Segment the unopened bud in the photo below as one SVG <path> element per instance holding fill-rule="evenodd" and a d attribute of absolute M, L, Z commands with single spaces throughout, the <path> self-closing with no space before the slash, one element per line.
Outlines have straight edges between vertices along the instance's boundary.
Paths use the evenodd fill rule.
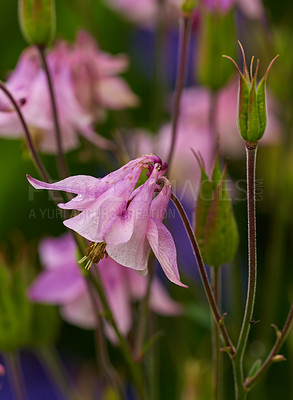
<path fill-rule="evenodd" d="M 248 72 L 244 51 L 240 41 L 239 45 L 242 53 L 244 70 L 243 74 L 236 63 L 232 58 L 225 55 L 224 56 L 232 61 L 236 68 L 239 75 L 239 93 L 238 106 L 237 121 L 239 133 L 245 141 L 254 144 L 262 137 L 265 131 L 267 122 L 266 95 L 265 91 L 266 81 L 269 72 L 272 65 L 278 56 L 273 59 L 269 65 L 263 77 L 257 87 L 256 81 L 259 65 L 259 60 L 257 60 L 255 71 L 253 73 L 253 67 L 254 57 L 252 57 L 250 67 L 250 72 Z"/>
<path fill-rule="evenodd" d="M 19 0 L 19 19 L 22 32 L 25 38 L 30 44 L 40 46 L 44 46 L 49 45 L 54 37 L 55 31 L 55 0 Z"/>

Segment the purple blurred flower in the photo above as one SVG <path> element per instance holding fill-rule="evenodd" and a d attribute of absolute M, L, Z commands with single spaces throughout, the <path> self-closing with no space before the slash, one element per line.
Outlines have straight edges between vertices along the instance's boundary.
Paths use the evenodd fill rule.
<path fill-rule="evenodd" d="M 120 109 L 138 105 L 138 100 L 124 80 L 116 75 L 126 69 L 128 64 L 126 57 L 122 55 L 115 57 L 102 52 L 98 49 L 93 38 L 84 32 L 80 32 L 75 45 L 71 47 L 65 42 L 59 42 L 48 54 L 47 59 L 52 78 L 61 128 L 64 150 L 68 151 L 79 146 L 78 132 L 96 145 L 104 149 L 110 147 L 110 142 L 97 134 L 93 128 L 94 122 L 101 117 L 107 109 Z M 22 54 L 14 72 L 10 76 L 6 84 L 8 88 L 21 105 L 24 116 L 30 128 L 35 143 L 40 150 L 49 153 L 56 153 L 56 145 L 50 99 L 45 74 L 39 63 L 36 49 L 30 47 Z M 0 135 L 8 137 L 21 137 L 22 129 L 16 114 L 6 100 L 4 95 L 0 93 Z"/>
<path fill-rule="evenodd" d="M 63 318 L 73 324 L 86 329 L 92 329 L 96 327 L 97 323 L 96 313 L 101 311 L 94 308 L 85 279 L 75 259 L 75 244 L 71 235 L 68 233 L 58 238 L 47 238 L 42 241 L 39 248 L 41 262 L 45 269 L 32 284 L 29 290 L 30 299 L 37 302 L 60 305 Z M 131 301 L 142 299 L 145 295 L 147 288 L 147 279 L 138 275 L 133 271 L 120 265 L 109 257 L 100 261 L 97 266 L 99 270 L 106 294 L 115 319 L 121 332 L 126 335 L 131 328 L 132 322 Z M 154 278 L 151 288 L 150 297 L 150 306 L 155 312 L 165 315 L 179 315 L 182 311 L 181 306 L 171 299 L 158 279 Z M 110 326 L 106 324 L 106 331 L 110 339 L 115 341 L 116 337 Z"/>
<path fill-rule="evenodd" d="M 52 184 L 42 182 L 28 176 L 29 182 L 37 189 L 45 189 L 62 190 L 78 195 L 65 204 L 59 204 L 60 208 L 82 211 L 79 215 L 64 221 L 65 226 L 75 231 L 85 238 L 92 242 L 89 246 L 85 257 L 88 261 L 89 267 L 92 262 L 98 262 L 107 253 L 120 264 L 134 269 L 142 275 L 146 275 L 148 271 L 148 259 L 151 247 L 169 280 L 181 286 L 185 286 L 180 281 L 176 258 L 176 248 L 171 234 L 162 223 L 163 218 L 171 195 L 171 184 L 164 176 L 168 167 L 155 155 L 145 155 L 134 160 L 117 170 L 100 179 L 89 176 L 74 176 Z M 145 183 L 135 189 L 138 180 L 141 174 L 146 168 L 148 178 Z"/>

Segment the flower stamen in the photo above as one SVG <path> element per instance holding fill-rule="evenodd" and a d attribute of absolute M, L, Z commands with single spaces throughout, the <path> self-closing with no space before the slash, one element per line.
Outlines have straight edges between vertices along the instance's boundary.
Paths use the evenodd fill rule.
<path fill-rule="evenodd" d="M 84 269 L 89 270 L 92 264 L 93 263 L 97 263 L 102 259 L 104 258 L 104 255 L 107 259 L 108 255 L 106 249 L 105 251 L 106 246 L 106 242 L 96 242 L 98 243 L 91 242 L 85 251 L 85 255 L 82 259 L 77 262 L 80 264 L 84 263 L 83 262 L 87 261 L 87 262 Z"/>

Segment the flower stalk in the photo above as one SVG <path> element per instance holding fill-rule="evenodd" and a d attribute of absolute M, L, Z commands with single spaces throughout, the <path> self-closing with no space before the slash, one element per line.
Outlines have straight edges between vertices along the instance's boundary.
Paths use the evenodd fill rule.
<path fill-rule="evenodd" d="M 213 319 L 212 324 L 212 342 L 213 364 L 213 400 L 221 400 L 221 379 L 222 373 L 221 375 L 222 356 L 220 350 L 221 345 L 220 344 L 220 338 L 216 323 Z M 211 282 L 213 293 L 219 309 L 220 309 L 220 301 L 221 295 L 220 291 L 221 281 L 221 268 L 211 268 Z"/>
<path fill-rule="evenodd" d="M 183 207 L 180 201 L 174 193 L 172 193 L 171 198 L 180 216 L 183 223 L 192 247 L 195 257 L 197 261 L 200 274 L 207 298 L 211 308 L 213 316 L 218 328 L 222 335 L 225 346 L 225 350 L 229 355 L 232 359 L 235 355 L 235 348 L 230 338 L 225 325 L 223 318 L 220 314 L 215 297 L 212 290 L 205 268 L 198 244 L 190 223 Z"/>
<path fill-rule="evenodd" d="M 32 157 L 37 168 L 43 178 L 46 182 L 49 182 L 49 176 L 39 157 L 33 142 L 30 132 L 20 108 L 17 102 L 14 98 L 12 94 L 10 92 L 2 82 L 0 82 L 0 88 L 5 94 L 9 99 L 14 107 L 24 131 L 27 145 L 28 148 L 31 153 Z"/>
<path fill-rule="evenodd" d="M 277 335 L 277 339 L 269 355 L 257 373 L 251 378 L 247 378 L 244 383 L 244 387 L 248 390 L 252 388 L 258 381 L 261 376 L 263 376 L 263 374 L 271 365 L 275 360 L 275 357 L 278 356 L 278 353 L 280 349 L 284 343 L 292 326 L 293 322 L 293 305 L 292 305 L 282 331 Z"/>
<path fill-rule="evenodd" d="M 178 67 L 176 81 L 176 86 L 174 98 L 174 103 L 172 116 L 172 120 L 171 143 L 168 157 L 167 162 L 170 168 L 171 163 L 175 147 L 176 141 L 178 123 L 180 112 L 180 106 L 182 94 L 183 89 L 185 81 L 187 64 L 188 54 L 188 48 L 191 30 L 192 18 L 191 14 L 187 16 L 185 15 L 181 16 L 180 25 L 180 38 L 178 63 Z"/>
<path fill-rule="evenodd" d="M 67 168 L 64 155 L 62 139 L 60 124 L 58 114 L 57 106 L 54 91 L 52 79 L 49 69 L 46 57 L 45 51 L 45 47 L 41 46 L 37 46 L 39 53 L 44 69 L 47 81 L 50 98 L 51 102 L 53 118 L 55 127 L 55 131 L 57 148 L 57 155 L 59 170 L 61 177 L 64 178 L 68 175 Z"/>

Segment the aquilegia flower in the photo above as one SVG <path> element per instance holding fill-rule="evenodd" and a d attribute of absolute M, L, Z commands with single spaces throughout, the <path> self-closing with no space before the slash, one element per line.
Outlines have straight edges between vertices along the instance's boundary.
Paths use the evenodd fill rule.
<path fill-rule="evenodd" d="M 29 296 L 31 300 L 40 303 L 60 305 L 61 316 L 67 321 L 84 329 L 93 329 L 97 326 L 96 309 L 93 304 L 86 281 L 75 259 L 76 246 L 71 234 L 67 233 L 57 238 L 45 238 L 40 244 L 39 250 L 41 262 L 45 269 L 38 276 L 29 289 Z M 138 275 L 133 271 L 120 265 L 109 257 L 102 260 L 97 264 L 108 300 L 115 319 L 120 331 L 126 335 L 131 328 L 132 322 L 131 301 L 143 299 L 147 290 L 147 279 Z M 179 315 L 182 311 L 181 306 L 170 298 L 159 279 L 155 277 L 152 283 L 150 295 L 150 305 L 153 311 L 163 315 Z M 106 323 L 106 333 L 111 340 L 115 341 L 116 337 L 110 326 Z"/>
<path fill-rule="evenodd" d="M 103 149 L 111 148 L 112 144 L 106 139 L 96 133 L 94 129 L 94 123 L 109 109 L 117 110 L 137 106 L 138 98 L 131 90 L 125 80 L 117 75 L 124 71 L 128 66 L 128 59 L 125 55 L 112 56 L 107 53 L 100 51 L 94 39 L 84 31 L 78 34 L 75 44 L 71 46 L 66 41 L 60 41 L 47 53 L 47 60 L 52 79 L 62 136 L 63 151 L 69 151 L 79 146 L 78 134 L 82 135 L 89 141 Z M 48 89 L 46 76 L 40 62 L 36 48 L 30 47 L 23 52 L 15 69 L 9 77 L 6 83 L 7 87 L 22 107 L 22 112 L 38 149 L 47 153 L 56 153 L 55 129 L 50 98 Z M 0 93 L 0 135 L 11 138 L 21 137 L 23 131 L 17 115 L 3 93 Z"/>
<path fill-rule="evenodd" d="M 176 249 L 172 236 L 162 222 L 171 194 L 171 185 L 165 176 L 167 165 L 158 157 L 154 155 L 144 155 L 132 161 L 101 179 L 83 175 L 73 176 L 52 184 L 39 181 L 27 175 L 30 183 L 37 189 L 61 190 L 78 195 L 68 202 L 59 204 L 60 208 L 82 211 L 78 215 L 64 221 L 64 225 L 73 230 L 91 242 L 84 258 L 88 260 L 87 267 L 90 267 L 92 262 L 97 263 L 107 254 L 122 265 L 134 269 L 142 275 L 146 275 L 148 271 L 148 259 L 151 248 L 169 280 L 181 286 L 186 286 L 181 283 L 178 271 Z M 145 183 L 137 187 L 136 186 L 143 170 L 147 170 L 146 174 L 148 178 Z"/>

